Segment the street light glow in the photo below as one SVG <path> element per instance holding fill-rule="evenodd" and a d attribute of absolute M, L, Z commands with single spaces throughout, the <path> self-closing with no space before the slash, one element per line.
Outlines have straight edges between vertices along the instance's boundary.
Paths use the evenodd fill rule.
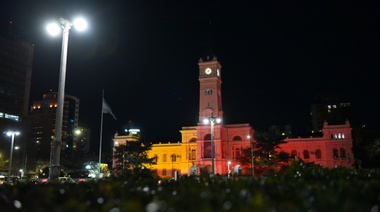
<path fill-rule="evenodd" d="M 48 24 L 46 28 L 49 34 L 53 36 L 54 36 L 58 35 L 61 31 L 61 29 L 57 23 L 52 23 Z"/>
<path fill-rule="evenodd" d="M 12 131 L 8 131 L 6 132 L 7 136 L 16 135 L 17 136 L 21 133 L 19 132 L 15 131 L 17 132 Z"/>
<path fill-rule="evenodd" d="M 86 30 L 88 25 L 87 24 L 86 20 L 83 18 L 78 18 L 76 19 L 75 19 L 73 24 L 75 28 L 79 31 L 83 31 Z"/>

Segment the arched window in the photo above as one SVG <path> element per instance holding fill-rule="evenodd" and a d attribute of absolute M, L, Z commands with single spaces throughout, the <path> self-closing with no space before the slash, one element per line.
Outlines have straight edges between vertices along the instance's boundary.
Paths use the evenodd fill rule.
<path fill-rule="evenodd" d="M 174 153 L 171 155 L 172 161 L 172 162 L 176 162 L 176 155 Z"/>
<path fill-rule="evenodd" d="M 293 158 L 297 156 L 297 151 L 296 150 L 292 150 L 291 153 L 291 157 Z"/>
<path fill-rule="evenodd" d="M 196 143 L 196 138 L 191 138 L 189 141 L 189 143 Z"/>
<path fill-rule="evenodd" d="M 242 138 L 239 136 L 234 136 L 232 140 L 235 141 L 242 141 Z"/>
<path fill-rule="evenodd" d="M 304 160 L 305 159 L 309 159 L 310 157 L 309 151 L 308 150 L 304 150 L 303 153 Z"/>
<path fill-rule="evenodd" d="M 315 151 L 315 155 L 317 159 L 321 159 L 322 158 L 322 154 L 320 149 L 318 149 Z"/>
<path fill-rule="evenodd" d="M 211 134 L 207 134 L 206 136 L 205 134 L 204 140 L 207 141 L 211 140 Z"/>
<path fill-rule="evenodd" d="M 337 148 L 333 148 L 333 158 L 339 158 L 339 153 Z"/>
<path fill-rule="evenodd" d="M 167 160 L 167 155 L 165 154 L 163 154 L 163 162 L 166 162 Z"/>
<path fill-rule="evenodd" d="M 342 158 L 346 158 L 346 150 L 344 148 L 340 148 L 340 157 Z"/>
<path fill-rule="evenodd" d="M 192 160 L 196 160 L 196 150 L 194 149 L 192 149 L 190 153 L 190 155 L 189 159 Z"/>

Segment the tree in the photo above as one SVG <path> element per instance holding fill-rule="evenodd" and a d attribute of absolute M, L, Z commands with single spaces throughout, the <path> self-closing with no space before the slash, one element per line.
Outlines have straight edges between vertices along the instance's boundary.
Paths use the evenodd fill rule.
<path fill-rule="evenodd" d="M 284 166 L 288 164 L 289 154 L 284 152 L 278 152 L 277 149 L 279 149 L 281 144 L 286 143 L 283 136 L 269 133 L 265 132 L 255 132 L 254 137 L 256 141 L 254 144 L 254 150 L 255 148 L 254 154 L 258 159 L 256 163 L 258 167 L 262 168 L 263 173 L 270 171 L 273 171 Z"/>
<path fill-rule="evenodd" d="M 148 158 L 147 151 L 151 150 L 152 144 L 148 142 L 143 142 L 140 140 L 136 141 L 127 141 L 125 145 L 120 145 L 115 148 L 114 160 L 116 161 L 116 167 L 114 167 L 114 172 L 118 174 L 131 173 L 140 173 L 140 170 L 147 168 L 146 166 L 152 165 L 156 158 Z"/>
<path fill-rule="evenodd" d="M 7 167 L 9 163 L 9 160 L 4 159 L 1 155 L 0 153 L 0 171 L 8 170 L 8 167 Z"/>
<path fill-rule="evenodd" d="M 280 147 L 280 145 L 286 143 L 283 137 L 278 135 L 270 134 L 266 132 L 255 132 L 254 138 L 255 139 L 249 147 L 242 148 L 241 156 L 239 157 L 239 161 L 245 169 L 244 173 L 253 173 L 249 170 L 252 170 L 252 158 L 253 156 L 254 170 L 255 174 L 262 174 L 288 165 L 289 154 L 284 152 L 276 152 Z"/>

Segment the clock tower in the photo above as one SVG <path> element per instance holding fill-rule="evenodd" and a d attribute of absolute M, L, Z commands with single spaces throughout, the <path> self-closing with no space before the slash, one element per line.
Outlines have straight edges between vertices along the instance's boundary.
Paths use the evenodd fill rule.
<path fill-rule="evenodd" d="M 222 97 L 221 88 L 222 81 L 221 78 L 221 69 L 222 67 L 215 56 L 211 57 L 207 56 L 205 60 L 201 58 L 198 63 L 199 67 L 199 76 L 200 88 L 199 95 L 199 123 L 203 123 L 204 118 L 213 116 L 214 117 L 218 116 L 223 121 Z"/>

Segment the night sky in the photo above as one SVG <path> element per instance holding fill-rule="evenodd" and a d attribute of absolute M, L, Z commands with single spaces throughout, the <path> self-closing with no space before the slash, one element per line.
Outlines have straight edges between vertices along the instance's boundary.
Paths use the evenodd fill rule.
<path fill-rule="evenodd" d="M 10 33 L 35 44 L 35 50 L 31 92 L 31 101 L 42 99 L 42 94 L 52 89 L 57 91 L 61 51 L 61 36 L 52 37 L 45 32 L 47 22 L 62 17 L 73 19 L 77 14 L 86 17 L 89 22 L 89 29 L 83 33 L 70 29 L 66 86 L 66 93 L 78 97 L 80 101 L 80 124 L 87 124 L 92 130 L 92 147 L 96 148 L 99 140 L 102 88 L 105 92 L 105 97 L 117 118 L 115 122 L 109 114 L 104 116 L 103 142 L 108 143 L 116 131 L 121 131 L 131 119 L 141 130 L 145 139 L 153 142 L 180 141 L 180 127 L 197 125 L 198 117 L 198 98 L 199 92 L 198 61 L 201 56 L 211 51 L 217 56 L 222 66 L 224 119 L 225 124 L 250 123 L 256 130 L 265 130 L 271 125 L 291 124 L 295 133 L 301 133 L 310 128 L 310 106 L 317 96 L 337 93 L 346 98 L 352 105 L 354 123 L 358 126 L 365 124 L 368 128 L 379 129 L 379 1 L 334 1 L 330 2 L 290 1 L 227 1 L 168 1 L 84 0 L 56 1 L 14 1 L 0 4 L 0 28 L 3 34 Z"/>

